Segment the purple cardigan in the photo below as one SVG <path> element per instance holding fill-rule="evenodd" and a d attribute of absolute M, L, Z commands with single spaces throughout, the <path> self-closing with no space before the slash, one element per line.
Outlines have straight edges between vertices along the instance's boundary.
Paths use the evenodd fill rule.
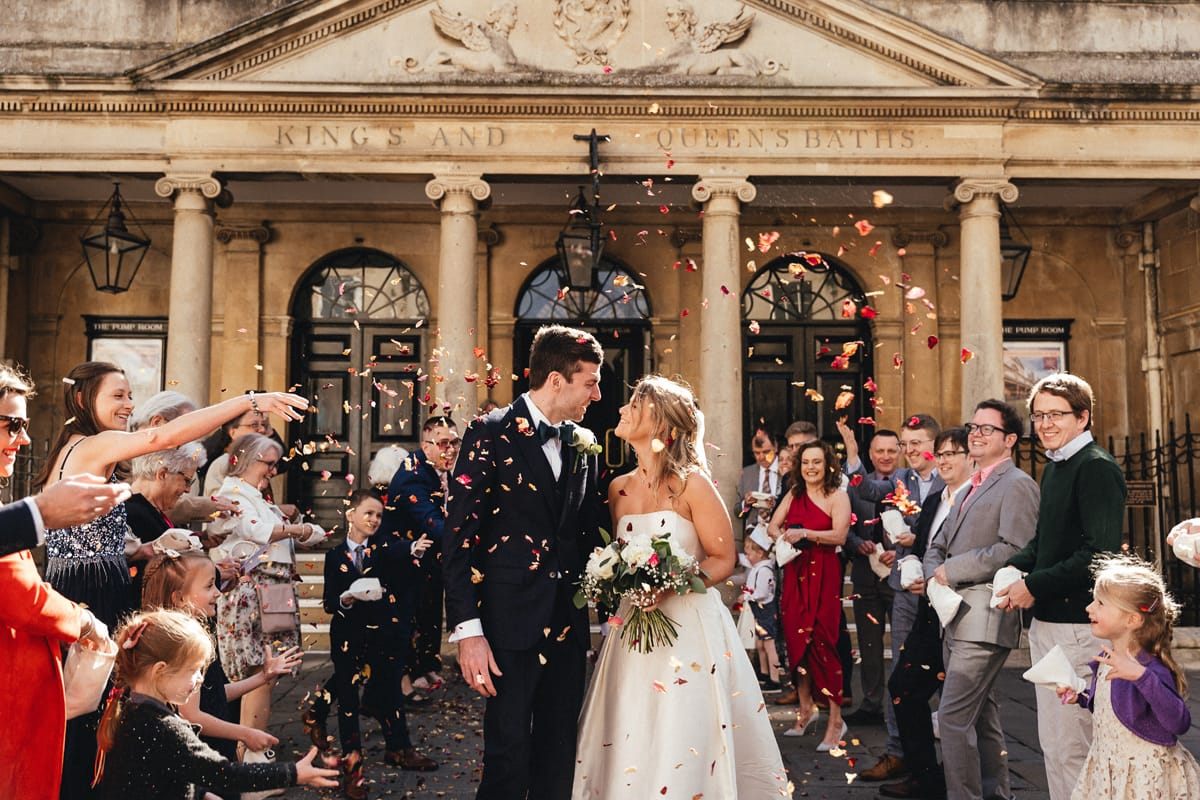
<path fill-rule="evenodd" d="M 1138 737 L 1155 744 L 1170 746 L 1176 744 L 1177 738 L 1188 730 L 1191 724 L 1190 712 L 1185 702 L 1177 693 L 1173 676 L 1161 660 L 1143 651 L 1137 657 L 1138 662 L 1145 667 L 1145 672 L 1136 682 L 1118 678 L 1111 681 L 1110 697 L 1114 713 L 1120 722 Z M 1077 703 L 1093 712 L 1099 662 L 1091 661 L 1092 679 L 1089 689 L 1078 696 Z"/>

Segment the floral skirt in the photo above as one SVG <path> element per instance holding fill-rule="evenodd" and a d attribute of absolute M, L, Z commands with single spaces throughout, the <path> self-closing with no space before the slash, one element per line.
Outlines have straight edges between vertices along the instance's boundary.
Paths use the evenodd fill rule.
<path fill-rule="evenodd" d="M 300 628 L 266 635 L 262 632 L 257 585 L 293 584 L 291 564 L 273 564 L 258 567 L 218 600 L 217 617 L 217 637 L 219 654 L 223 668 L 231 681 L 239 681 L 255 673 L 263 664 L 263 646 L 271 643 L 276 651 L 300 645 Z"/>

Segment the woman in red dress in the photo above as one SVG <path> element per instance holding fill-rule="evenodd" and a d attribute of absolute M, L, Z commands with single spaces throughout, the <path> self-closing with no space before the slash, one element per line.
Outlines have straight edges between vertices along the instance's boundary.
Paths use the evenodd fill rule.
<path fill-rule="evenodd" d="M 847 731 L 841 715 L 843 678 L 837 647 L 839 633 L 843 568 L 836 549 L 845 542 L 851 516 L 849 497 L 841 488 L 841 467 L 836 453 L 828 443 L 818 440 L 804 444 L 794 456 L 791 487 L 774 514 L 767 530 L 772 539 L 782 539 L 799 549 L 799 554 L 785 566 L 781 594 L 781 618 L 790 669 L 798 695 L 799 706 L 795 727 L 784 735 L 802 735 L 817 715 L 817 705 L 829 707 L 829 717 L 823 740 L 817 749 L 823 753 L 835 747 Z"/>

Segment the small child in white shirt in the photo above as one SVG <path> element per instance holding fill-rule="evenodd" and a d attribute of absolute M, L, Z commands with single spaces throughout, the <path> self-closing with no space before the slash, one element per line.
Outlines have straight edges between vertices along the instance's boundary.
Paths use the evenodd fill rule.
<path fill-rule="evenodd" d="M 760 526 L 744 539 L 744 551 L 745 561 L 749 566 L 743 591 L 746 595 L 742 603 L 752 611 L 756 625 L 756 652 L 758 656 L 758 675 L 765 689 L 772 690 L 781 689 L 781 670 L 775 642 L 779 632 L 779 605 L 776 595 L 776 581 L 773 561 L 767 556 L 772 543 Z"/>

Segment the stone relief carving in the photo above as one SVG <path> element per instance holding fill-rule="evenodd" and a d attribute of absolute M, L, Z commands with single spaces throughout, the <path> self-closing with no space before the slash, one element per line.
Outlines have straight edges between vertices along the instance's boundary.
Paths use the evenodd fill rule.
<path fill-rule="evenodd" d="M 733 18 L 701 25 L 693 4 L 685 0 L 666 0 L 663 22 L 674 43 L 658 61 L 646 67 L 635 67 L 630 72 L 683 76 L 748 77 L 777 74 L 781 68 L 777 60 L 761 60 L 735 44 L 745 39 L 757 16 L 742 3 Z M 516 0 L 504 0 L 494 3 L 481 21 L 458 11 L 450 12 L 440 2 L 429 11 L 437 33 L 460 46 L 436 47 L 423 58 L 413 56 L 392 59 L 411 73 L 466 73 L 504 75 L 544 74 L 551 71 L 519 58 L 509 40 L 519 20 Z M 551 20 L 557 35 L 574 55 L 578 67 L 610 66 L 609 51 L 619 42 L 631 19 L 631 0 L 554 0 Z"/>
<path fill-rule="evenodd" d="M 691 3 L 684 0 L 672 0 L 665 5 L 665 22 L 675 41 L 675 45 L 662 61 L 660 65 L 674 72 L 687 75 L 752 76 L 763 74 L 775 74 L 779 68 L 777 62 L 769 61 L 761 65 L 754 56 L 738 48 L 719 49 L 726 45 L 739 41 L 748 33 L 756 14 L 742 5 L 734 17 L 723 22 L 710 23 L 697 32 L 698 17 Z"/>
<path fill-rule="evenodd" d="M 491 7 L 483 23 L 465 16 L 461 12 L 449 13 L 440 4 L 429 11 L 435 26 L 441 34 L 462 44 L 462 47 L 438 48 L 432 51 L 423 64 L 416 58 L 405 59 L 405 68 L 411 72 L 453 72 L 459 70 L 476 73 L 491 73 L 510 72 L 521 65 L 507 40 L 517 23 L 517 8 L 515 2 L 501 2 Z"/>
<path fill-rule="evenodd" d="M 554 27 L 559 36 L 575 54 L 578 65 L 608 65 L 608 51 L 618 42 L 628 25 L 630 12 L 630 0 L 556 0 L 553 15 Z"/>

